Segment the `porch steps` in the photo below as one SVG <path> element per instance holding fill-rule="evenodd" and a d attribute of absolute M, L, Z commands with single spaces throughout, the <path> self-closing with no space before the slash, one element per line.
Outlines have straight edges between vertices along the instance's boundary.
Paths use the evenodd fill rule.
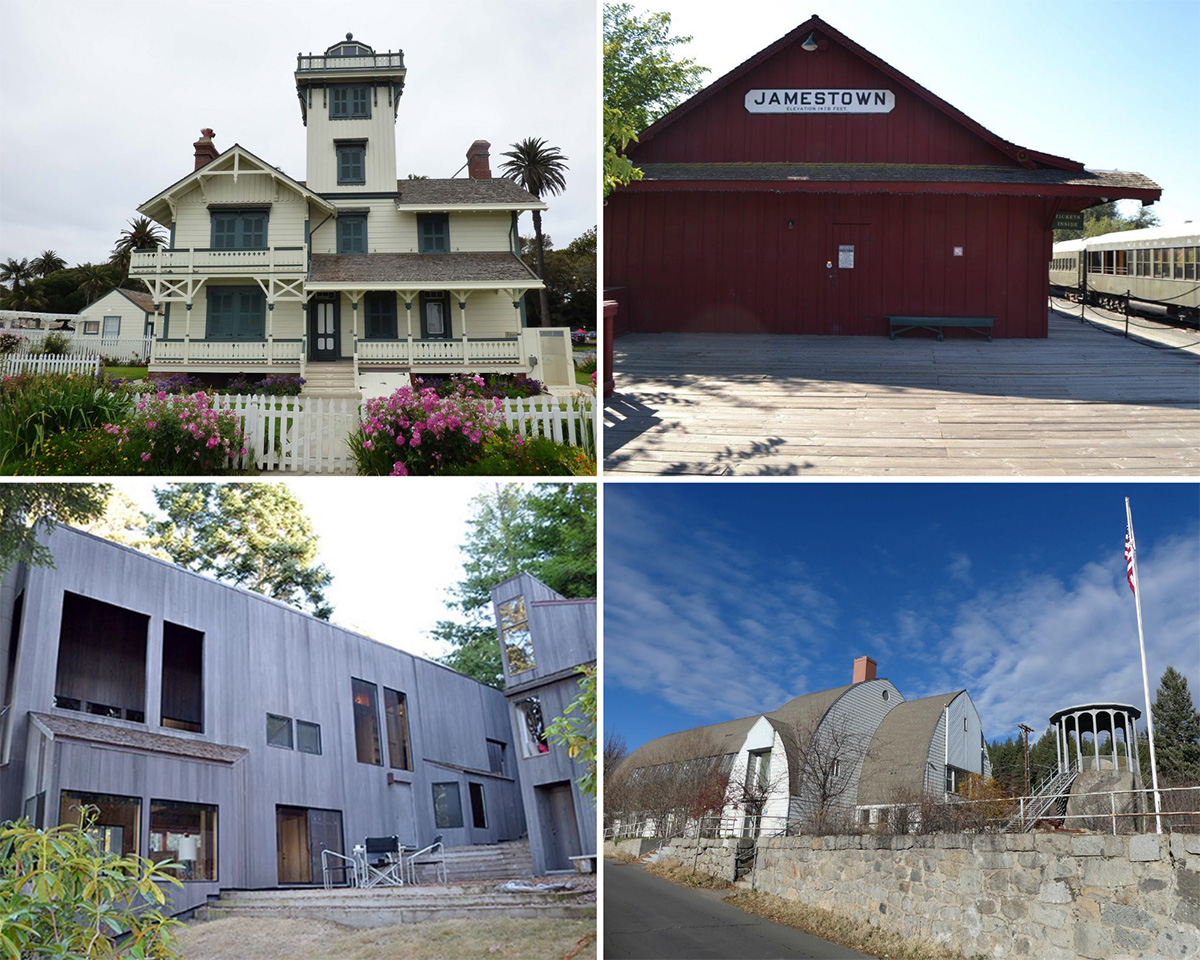
<path fill-rule="evenodd" d="M 301 395 L 307 397 L 338 397 L 359 398 L 359 393 L 355 381 L 353 364 L 349 362 L 311 362 L 306 365 L 305 374 L 305 383 Z"/>
<path fill-rule="evenodd" d="M 449 848 L 445 849 L 446 878 L 452 883 L 460 883 L 517 878 L 526 878 L 532 875 L 532 863 L 528 840 L 523 840 L 499 844 Z M 418 880 L 423 881 L 427 877 L 433 878 L 434 870 L 426 866 L 418 875 Z"/>

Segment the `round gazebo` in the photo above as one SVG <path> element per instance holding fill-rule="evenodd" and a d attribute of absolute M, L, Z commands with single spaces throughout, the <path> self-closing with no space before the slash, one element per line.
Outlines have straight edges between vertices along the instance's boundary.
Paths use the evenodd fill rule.
<path fill-rule="evenodd" d="M 1050 724 L 1055 727 L 1058 752 L 1058 768 L 1060 775 L 1069 771 L 1100 770 L 1103 762 L 1111 762 L 1113 769 L 1120 770 L 1122 766 L 1119 745 L 1123 743 L 1124 768 L 1137 778 L 1139 768 L 1135 721 L 1141 716 L 1141 711 L 1132 705 L 1117 703 L 1093 703 L 1074 706 L 1058 711 L 1050 717 Z M 1101 735 L 1107 732 L 1111 746 L 1111 754 L 1103 757 L 1100 753 Z M 1091 750 L 1086 752 L 1083 735 L 1091 733 L 1092 737 Z M 1072 741 L 1076 747 L 1072 753 Z"/>

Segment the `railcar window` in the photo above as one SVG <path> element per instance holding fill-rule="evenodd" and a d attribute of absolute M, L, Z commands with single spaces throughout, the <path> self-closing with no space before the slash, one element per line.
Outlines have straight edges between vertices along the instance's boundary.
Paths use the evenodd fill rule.
<path fill-rule="evenodd" d="M 1154 249 L 1152 252 L 1152 276 L 1160 279 L 1163 275 L 1163 255 L 1165 251 L 1161 249 Z"/>
<path fill-rule="evenodd" d="M 1184 248 L 1174 248 L 1174 268 L 1173 275 L 1175 279 L 1184 279 Z"/>
<path fill-rule="evenodd" d="M 1184 278 L 1188 280 L 1193 280 L 1197 279 L 1197 270 L 1198 248 L 1194 247 L 1190 247 L 1185 249 L 1184 270 Z"/>
<path fill-rule="evenodd" d="M 1116 254 L 1116 275 L 1127 275 L 1127 259 L 1129 251 L 1123 250 L 1119 250 L 1115 252 Z"/>
<path fill-rule="evenodd" d="M 1087 273 L 1102 273 L 1102 253 L 1099 251 L 1088 251 L 1088 264 Z"/>

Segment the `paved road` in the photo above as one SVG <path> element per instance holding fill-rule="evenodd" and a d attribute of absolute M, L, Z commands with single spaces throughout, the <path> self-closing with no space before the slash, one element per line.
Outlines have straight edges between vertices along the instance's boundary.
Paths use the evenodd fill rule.
<path fill-rule="evenodd" d="M 757 917 L 720 901 L 723 891 L 704 891 L 679 886 L 631 865 L 605 860 L 603 865 L 604 929 L 604 960 L 721 960 L 765 960 L 769 958 L 806 958 L 810 960 L 838 960 L 868 956 L 786 926 Z"/>

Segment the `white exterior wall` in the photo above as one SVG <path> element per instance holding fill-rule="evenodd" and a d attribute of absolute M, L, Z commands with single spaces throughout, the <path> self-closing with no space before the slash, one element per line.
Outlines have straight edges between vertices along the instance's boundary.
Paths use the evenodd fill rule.
<path fill-rule="evenodd" d="M 86 347 L 87 343 L 92 340 L 99 341 L 104 331 L 103 318 L 117 316 L 121 318 L 118 336 L 125 339 L 144 337 L 147 313 L 118 291 L 114 289 L 79 313 L 75 326 L 75 339 Z M 88 321 L 97 321 L 99 325 L 94 333 L 85 333 L 84 323 Z"/>
<path fill-rule="evenodd" d="M 982 727 L 980 718 L 968 694 L 962 692 L 949 706 L 949 741 L 948 760 L 951 765 L 978 774 L 985 773 L 982 747 Z M 946 716 L 944 712 L 942 723 L 946 723 Z"/>
<path fill-rule="evenodd" d="M 274 339 L 301 339 L 304 334 L 303 314 L 299 301 L 278 301 L 273 311 L 267 310 L 264 322 L 264 339 L 270 326 Z M 242 286 L 258 286 L 252 278 L 248 277 L 243 280 L 205 282 L 197 291 L 191 312 L 190 326 L 187 330 L 191 340 L 207 339 L 206 323 L 207 317 L 208 288 L 225 285 Z M 167 339 L 176 340 L 184 338 L 188 312 L 182 302 L 171 302 L 170 319 L 167 335 Z"/>
<path fill-rule="evenodd" d="M 764 833 L 779 833 L 785 825 L 789 806 L 789 768 L 785 748 L 775 729 L 765 717 L 760 717 L 747 734 L 734 760 L 730 776 L 729 797 L 739 797 L 745 784 L 750 754 L 767 749 L 771 750 L 768 781 L 772 788 L 763 807 Z M 721 811 L 727 834 L 740 835 L 745 808 L 741 803 L 731 802 Z"/>
<path fill-rule="evenodd" d="M 235 185 L 231 176 L 214 177 L 206 186 L 207 199 L 198 187 L 186 194 L 177 202 L 174 247 L 178 249 L 197 248 L 206 249 L 211 247 L 211 217 L 207 205 L 211 203 L 270 203 L 267 244 L 276 247 L 298 247 L 304 244 L 304 222 L 308 215 L 308 204 L 305 198 L 293 190 L 280 186 L 269 176 L 242 174 Z"/>
<path fill-rule="evenodd" d="M 311 88 L 311 103 L 307 112 L 307 188 L 318 193 L 355 192 L 394 192 L 396 188 L 396 151 L 394 106 L 389 103 L 388 84 L 376 84 L 373 89 L 372 116 L 368 119 L 330 119 L 326 90 L 319 87 Z M 334 140 L 363 139 L 367 141 L 365 164 L 365 185 L 338 185 L 337 180 L 336 148 Z"/>
<path fill-rule="evenodd" d="M 386 198 L 343 198 L 336 201 L 338 206 L 356 209 L 369 209 L 367 220 L 367 245 L 369 253 L 418 253 L 417 214 L 407 211 L 397 211 L 394 200 Z M 511 215 L 507 211 L 455 212 L 449 214 L 450 245 L 453 252 L 500 252 L 510 250 Z M 326 216 L 325 212 L 313 210 L 310 223 L 314 231 L 311 240 L 314 254 L 337 254 L 337 229 L 335 219 L 322 224 Z"/>

